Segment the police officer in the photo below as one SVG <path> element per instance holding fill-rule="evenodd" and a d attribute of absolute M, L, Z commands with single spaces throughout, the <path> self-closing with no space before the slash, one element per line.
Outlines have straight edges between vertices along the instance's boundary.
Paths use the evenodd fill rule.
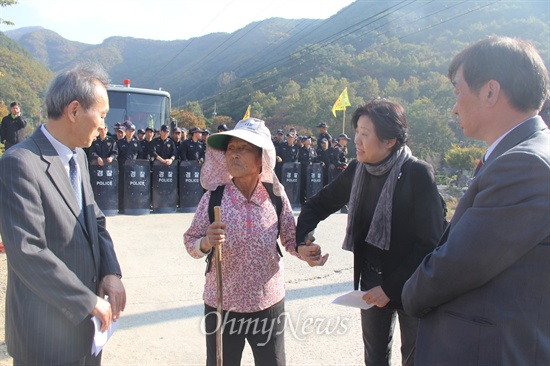
<path fill-rule="evenodd" d="M 117 141 L 118 149 L 118 156 L 119 168 L 121 172 L 126 161 L 132 161 L 138 159 L 138 157 L 142 155 L 142 152 L 140 142 L 134 138 L 135 127 L 132 123 L 128 125 L 121 125 L 118 130 L 125 133 L 125 137 Z"/>
<path fill-rule="evenodd" d="M 205 144 L 205 149 L 207 145 L 206 146 L 206 141 L 209 135 L 210 135 L 210 131 L 208 129 L 204 129 L 202 133 L 202 134 L 201 138 L 204 144 Z"/>
<path fill-rule="evenodd" d="M 170 137 L 174 142 L 176 150 L 176 159 L 179 155 L 179 151 L 181 151 L 181 148 L 183 143 L 182 136 L 182 132 L 180 128 L 176 127 L 172 128 L 172 129 Z"/>
<path fill-rule="evenodd" d="M 174 161 L 176 157 L 176 147 L 174 141 L 169 138 L 170 129 L 168 125 L 162 125 L 160 131 L 160 136 L 154 139 L 152 143 L 152 150 L 151 155 L 153 159 L 161 162 L 167 165 L 171 165 Z"/>
<path fill-rule="evenodd" d="M 295 143 L 296 138 L 296 134 L 293 132 L 289 132 L 287 135 L 287 143 L 281 146 L 277 158 L 278 162 L 280 158 L 280 160 L 283 164 L 290 162 L 298 162 L 298 154 L 299 150 Z"/>
<path fill-rule="evenodd" d="M 316 150 L 311 146 L 312 144 L 311 136 L 303 136 L 301 139 L 303 146 L 299 150 L 299 161 L 301 165 L 301 176 L 302 178 L 300 184 L 300 200 L 302 204 L 305 203 L 306 199 L 307 168 L 311 164 L 319 162 Z"/>
<path fill-rule="evenodd" d="M 119 210 L 123 212 L 124 192 L 126 183 L 125 182 L 124 164 L 128 161 L 133 161 L 143 154 L 142 153 L 140 142 L 133 138 L 134 137 L 135 127 L 133 124 L 121 124 L 117 131 L 117 138 L 121 135 L 124 136 L 118 140 L 117 139 L 119 171 Z"/>
<path fill-rule="evenodd" d="M 319 133 L 317 145 L 317 150 L 322 149 L 321 142 L 322 139 L 326 139 L 329 144 L 332 140 L 332 137 L 328 132 L 327 124 L 324 121 L 317 126 L 319 129 Z"/>
<path fill-rule="evenodd" d="M 145 130 L 140 128 L 141 129 L 138 129 L 137 133 L 137 137 L 138 141 L 143 141 L 145 137 Z"/>
<path fill-rule="evenodd" d="M 124 139 L 125 135 L 126 127 L 122 125 L 124 124 L 118 123 L 117 122 L 114 126 L 114 129 L 116 137 L 115 140 L 118 141 Z"/>
<path fill-rule="evenodd" d="M 341 152 L 338 159 L 339 163 L 339 166 L 344 168 L 345 169 L 347 167 L 348 159 L 347 160 L 348 150 L 347 145 L 350 140 L 351 142 L 351 138 L 348 137 L 347 134 L 343 133 L 338 136 L 338 145 L 340 149 Z"/>
<path fill-rule="evenodd" d="M 322 162 L 323 168 L 323 183 L 325 186 L 328 182 L 328 172 L 330 164 L 329 147 L 329 143 L 327 139 L 323 137 L 319 143 L 322 147 L 317 149 L 318 161 Z"/>
<path fill-rule="evenodd" d="M 280 150 L 285 144 L 286 146 L 286 141 L 284 138 L 284 132 L 282 129 L 278 129 L 274 138 L 273 139 L 273 143 L 275 147 L 276 155 L 278 158 L 281 154 Z M 282 170 L 282 159 L 277 159 L 276 161 L 275 170 L 276 176 L 277 176 L 279 180 L 281 180 Z"/>
<path fill-rule="evenodd" d="M 303 140 L 304 136 L 298 135 L 296 139 L 296 142 L 295 143 L 298 148 L 299 149 L 303 147 Z"/>
<path fill-rule="evenodd" d="M 273 140 L 274 145 L 276 149 L 282 145 L 286 143 L 286 141 L 284 138 L 284 132 L 282 129 L 278 129 L 275 137 Z"/>
<path fill-rule="evenodd" d="M 205 146 L 201 139 L 203 131 L 199 127 L 194 127 L 189 130 L 189 138 L 183 142 L 182 147 L 180 154 L 180 160 L 185 161 L 197 161 L 202 164 L 204 160 L 205 152 Z"/>
<path fill-rule="evenodd" d="M 229 131 L 229 130 L 226 124 L 222 124 L 218 125 L 217 129 L 218 133 L 223 132 Z"/>
<path fill-rule="evenodd" d="M 276 148 L 276 155 L 277 153 L 276 161 L 277 163 L 275 169 L 276 174 L 280 181 L 282 178 L 282 167 L 284 163 L 291 163 L 298 162 L 298 148 L 295 144 L 296 134 L 293 132 L 289 132 L 287 135 L 286 144 L 280 144 L 278 148 Z"/>
<path fill-rule="evenodd" d="M 181 142 L 183 143 L 187 138 L 187 132 L 186 128 L 182 127 L 180 128 L 181 132 Z"/>
<path fill-rule="evenodd" d="M 108 130 L 107 132 L 107 136 L 108 135 L 114 139 L 115 141 L 119 139 L 118 134 L 117 134 L 121 124 L 122 123 L 118 122 L 113 125 L 113 129 L 114 133 L 111 134 Z M 124 136 L 124 134 L 121 135 Z"/>
<path fill-rule="evenodd" d="M 153 128 L 149 127 L 146 127 L 145 131 L 145 135 L 144 139 L 140 141 L 141 149 L 141 154 L 140 159 L 145 159 L 149 161 L 152 161 L 152 153 L 151 155 L 153 136 L 154 136 L 154 132 Z"/>
<path fill-rule="evenodd" d="M 130 120 L 125 120 L 123 124 L 121 125 L 124 126 L 126 128 L 125 135 L 128 139 L 128 136 L 131 136 L 131 139 L 138 140 L 137 136 L 135 134 L 135 130 L 136 128 Z"/>
<path fill-rule="evenodd" d="M 340 152 L 338 156 L 338 160 L 337 167 L 338 171 L 340 172 L 346 169 L 348 164 L 348 160 L 347 158 L 348 152 L 347 143 L 352 140 L 344 132 L 337 137 L 338 141 L 337 147 L 338 145 Z M 341 209 L 340 213 L 348 213 L 348 206 L 346 203 Z"/>
<path fill-rule="evenodd" d="M 99 166 L 103 166 L 105 163 L 110 164 L 113 160 L 117 159 L 118 153 L 118 147 L 116 141 L 111 137 L 107 135 L 107 126 L 102 126 L 98 128 L 99 136 L 92 144 L 90 148 L 89 153 L 90 161 L 96 160 Z"/>

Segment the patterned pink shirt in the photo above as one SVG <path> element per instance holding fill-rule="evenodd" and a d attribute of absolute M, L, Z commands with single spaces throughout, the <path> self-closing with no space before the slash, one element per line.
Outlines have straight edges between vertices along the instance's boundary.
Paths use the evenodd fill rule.
<path fill-rule="evenodd" d="M 221 205 L 221 221 L 226 224 L 226 239 L 222 246 L 223 310 L 243 313 L 250 313 L 266 309 L 283 299 L 285 295 L 284 272 L 284 265 L 276 249 L 276 240 L 278 228 L 276 210 L 263 184 L 259 182 L 249 202 L 232 182 L 225 187 Z M 208 215 L 208 205 L 210 197 L 210 190 L 202 196 L 191 225 L 184 235 L 184 242 L 187 250 L 192 257 L 199 258 L 206 256 L 200 249 L 200 241 L 205 235 L 210 222 Z M 295 249 L 295 221 L 288 198 L 282 194 L 283 207 L 280 219 L 280 240 L 286 251 L 300 258 Z M 206 276 L 203 298 L 206 305 L 217 307 L 216 274 L 215 260 Z"/>

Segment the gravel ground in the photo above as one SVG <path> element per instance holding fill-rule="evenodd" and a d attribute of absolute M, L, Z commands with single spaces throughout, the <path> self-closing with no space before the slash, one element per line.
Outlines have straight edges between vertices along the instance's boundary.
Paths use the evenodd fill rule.
<path fill-rule="evenodd" d="M 119 215 L 108 219 L 108 227 L 113 238 L 121 265 L 128 297 L 127 307 L 120 321 L 119 329 L 112 337 L 104 350 L 103 365 L 205 365 L 205 338 L 200 329 L 203 311 L 202 292 L 204 281 L 204 261 L 191 258 L 184 250 L 182 236 L 192 219 L 193 214 L 158 214 L 156 215 L 134 216 Z M 311 268 L 303 262 L 288 254 L 284 256 L 287 295 L 285 305 L 291 321 L 287 326 L 285 337 L 287 360 L 288 365 L 361 365 L 363 361 L 359 310 L 331 304 L 334 298 L 352 290 L 352 254 L 340 249 L 347 218 L 346 214 L 334 214 L 319 226 L 315 236 L 325 252 L 330 252 L 330 257 L 324 267 Z M 6 254 L 0 254 L 0 366 L 12 365 L 12 361 L 7 354 L 4 339 L 4 306 L 6 278 Z M 392 366 L 401 365 L 399 334 L 397 326 L 393 349 Z M 252 353 L 247 345 L 243 358 L 242 365 L 253 365 Z"/>

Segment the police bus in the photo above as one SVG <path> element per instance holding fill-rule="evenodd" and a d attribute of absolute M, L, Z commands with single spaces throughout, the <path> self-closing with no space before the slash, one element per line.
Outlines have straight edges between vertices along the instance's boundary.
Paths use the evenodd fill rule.
<path fill-rule="evenodd" d="M 124 85 L 110 85 L 107 89 L 109 100 L 110 109 L 106 117 L 106 123 L 110 132 L 113 132 L 113 126 L 117 123 L 122 123 L 127 120 L 131 121 L 136 127 L 136 130 L 148 127 L 159 130 L 162 124 L 170 125 L 170 110 L 171 108 L 170 95 L 167 91 L 130 87 L 130 80 L 124 80 Z"/>

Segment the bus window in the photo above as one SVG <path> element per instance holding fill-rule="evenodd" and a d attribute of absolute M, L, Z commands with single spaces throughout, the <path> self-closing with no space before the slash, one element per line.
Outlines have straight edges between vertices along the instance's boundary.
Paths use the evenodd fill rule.
<path fill-rule="evenodd" d="M 158 129 L 163 124 L 169 124 L 170 105 L 169 96 L 163 95 L 158 95 L 159 91 L 152 91 L 151 94 L 139 93 L 134 93 L 124 88 L 118 88 L 113 90 L 108 90 L 110 107 L 110 110 L 106 118 L 107 124 L 111 128 L 115 123 L 130 120 L 138 129 L 149 127 Z"/>

